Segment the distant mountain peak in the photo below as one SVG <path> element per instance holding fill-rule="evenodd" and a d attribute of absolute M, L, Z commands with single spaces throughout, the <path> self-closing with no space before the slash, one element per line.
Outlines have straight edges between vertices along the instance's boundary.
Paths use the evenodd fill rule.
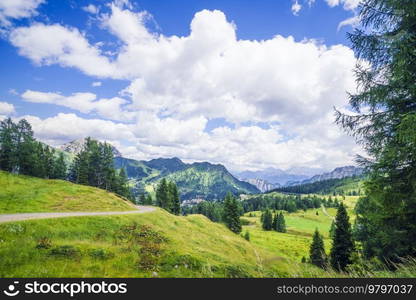
<path fill-rule="evenodd" d="M 350 165 L 348 166 L 338 167 L 333 170 L 330 172 L 325 173 L 317 175 L 314 176 L 301 182 L 297 182 L 296 184 L 303 184 L 326 180 L 331 179 L 341 179 L 346 177 L 359 176 L 363 174 L 364 170 L 363 168 L 358 167 Z"/>
<path fill-rule="evenodd" d="M 60 146 L 58 148 L 63 151 L 75 154 L 77 154 L 82 151 L 86 142 L 86 139 L 88 138 L 81 138 L 83 139 L 79 139 L 71 141 Z M 122 155 L 120 151 L 117 148 L 110 144 L 110 145 L 112 148 L 113 153 L 115 157 L 121 157 Z M 93 139 L 98 141 L 98 139 L 91 138 Z"/>

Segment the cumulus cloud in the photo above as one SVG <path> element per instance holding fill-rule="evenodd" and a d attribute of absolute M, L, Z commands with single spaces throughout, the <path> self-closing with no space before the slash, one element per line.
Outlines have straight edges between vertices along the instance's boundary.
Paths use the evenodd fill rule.
<path fill-rule="evenodd" d="M 237 38 L 237 25 L 227 19 L 223 12 L 204 10 L 196 13 L 191 22 L 189 35 L 183 36 L 156 34 L 147 29 L 146 23 L 150 17 L 147 12 L 134 12 L 126 1 L 117 1 L 109 6 L 110 13 L 100 15 L 101 25 L 117 38 L 120 44 L 116 54 L 110 57 L 100 51 L 99 44 L 92 45 L 78 29 L 64 26 L 40 24 L 14 29 L 10 41 L 19 49 L 19 53 L 40 65 L 58 64 L 62 66 L 76 68 L 90 76 L 127 80 L 131 83 L 116 97 L 109 99 L 97 99 L 93 93 L 75 93 L 69 96 L 27 90 L 22 96 L 25 101 L 59 104 L 85 113 L 93 112 L 111 120 L 130 120 L 129 124 L 105 123 L 111 137 L 116 127 L 120 125 L 129 137 L 125 144 L 121 135 L 113 139 L 121 145 L 123 152 L 138 158 L 148 158 L 160 156 L 176 156 L 191 160 L 207 160 L 224 164 L 234 169 L 248 168 L 305 166 L 330 168 L 342 164 L 350 163 L 356 145 L 333 124 L 333 106 L 342 107 L 347 104 L 346 91 L 355 91 L 354 68 L 356 61 L 352 50 L 342 45 L 327 46 L 314 40 L 297 41 L 291 36 L 285 37 L 278 35 L 266 40 L 243 40 Z M 89 121 L 72 114 L 61 114 L 53 118 L 35 120 L 45 139 L 50 135 L 58 139 L 57 129 L 51 128 L 61 120 L 67 125 L 70 120 L 87 125 Z M 233 128 L 219 127 L 208 132 L 206 128 L 209 121 L 219 118 L 233 124 Z M 93 126 L 97 126 L 99 120 L 95 120 Z"/>
<path fill-rule="evenodd" d="M 302 9 L 302 4 L 301 6 L 297 0 L 295 0 L 295 2 L 293 3 L 291 8 L 293 15 L 298 16 L 301 9 Z"/>
<path fill-rule="evenodd" d="M 101 55 L 100 51 L 96 46 L 90 45 L 86 38 L 75 28 L 68 28 L 58 24 L 52 25 L 46 25 L 37 23 L 28 27 L 19 27 L 13 30 L 10 35 L 10 40 L 12 44 L 19 48 L 19 54 L 27 57 L 33 61 L 36 65 L 46 65 L 59 64 L 62 66 L 73 67 L 82 69 L 86 74 L 91 75 L 106 77 L 110 76 L 113 72 L 113 68 L 108 58 Z"/>
<path fill-rule="evenodd" d="M 86 119 L 78 117 L 76 114 L 70 114 L 60 113 L 53 117 L 42 119 L 36 116 L 28 115 L 20 117 L 27 119 L 33 127 L 36 137 L 53 145 L 59 145 L 75 139 L 83 138 L 89 136 L 103 140 L 131 140 L 134 136 L 130 131 L 127 125 L 106 120 L 96 119 Z"/>
<path fill-rule="evenodd" d="M 17 19 L 30 17 L 37 14 L 36 8 L 45 1 L 44 0 L 2 0 L 0 3 L 0 25 L 7 26 L 11 25 L 10 19 Z"/>
<path fill-rule="evenodd" d="M 102 86 L 102 82 L 98 81 L 94 81 L 96 82 L 92 82 L 91 86 L 94 87 L 98 87 Z"/>
<path fill-rule="evenodd" d="M 93 14 L 97 14 L 99 12 L 99 8 L 96 6 L 92 4 L 89 4 L 89 5 L 82 7 L 82 11 L 83 10 L 89 13 Z"/>
<path fill-rule="evenodd" d="M 14 105 L 6 102 L 1 102 L 0 100 L 0 114 L 3 115 L 9 115 L 14 113 L 15 112 L 15 108 Z"/>
<path fill-rule="evenodd" d="M 117 120 L 128 120 L 133 117 L 133 113 L 122 110 L 122 106 L 129 102 L 119 97 L 97 99 L 96 95 L 92 93 L 75 93 L 70 96 L 66 96 L 56 93 L 27 90 L 21 95 L 22 99 L 28 102 L 54 104 L 70 108 L 87 114 L 88 113 L 95 112 L 100 116 L 108 119 Z"/>
<path fill-rule="evenodd" d="M 325 0 L 331 8 L 339 5 L 342 5 L 345 10 L 353 10 L 357 8 L 362 0 Z"/>

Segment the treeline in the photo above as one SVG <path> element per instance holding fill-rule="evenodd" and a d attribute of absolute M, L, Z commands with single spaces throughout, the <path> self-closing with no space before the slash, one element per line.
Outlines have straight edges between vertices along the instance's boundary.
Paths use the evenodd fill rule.
<path fill-rule="evenodd" d="M 201 202 L 196 205 L 182 207 L 182 212 L 184 215 L 193 214 L 201 214 L 205 216 L 214 222 L 221 222 L 225 224 L 230 230 L 236 233 L 241 233 L 242 227 L 240 217 L 244 214 L 243 208 L 240 201 L 237 200 L 229 191 L 226 195 L 223 201 L 215 202 L 205 201 Z"/>
<path fill-rule="evenodd" d="M 181 215 L 181 203 L 179 194 L 177 186 L 175 182 L 166 180 L 164 177 L 159 183 L 156 189 L 156 205 L 176 215 Z"/>
<path fill-rule="evenodd" d="M 58 153 L 52 148 L 40 142 L 36 141 L 31 125 L 24 118 L 15 124 L 10 117 L 0 122 L 0 169 L 6 171 L 18 174 L 50 179 L 65 179 L 67 175 L 67 168 L 63 153 Z"/>
<path fill-rule="evenodd" d="M 360 194 L 360 190 L 347 190 L 340 188 L 348 183 L 357 182 L 360 177 L 354 176 L 346 178 L 338 179 L 329 179 L 315 182 L 296 185 L 292 186 L 282 187 L 275 189 L 272 191 L 280 192 L 300 194 L 322 194 L 343 195 L 349 195 L 356 196 Z"/>
<path fill-rule="evenodd" d="M 93 186 L 113 192 L 130 200 L 134 200 L 129 187 L 127 177 L 123 168 L 119 172 L 114 168 L 112 147 L 110 145 L 87 138 L 86 143 L 81 152 L 77 154 L 71 166 L 68 167 L 63 152 L 58 152 L 53 148 L 38 141 L 34 138 L 34 133 L 30 124 L 27 120 L 23 119 L 15 124 L 10 117 L 0 122 L 0 169 L 6 171 L 18 174 L 31 176 L 48 179 L 57 179 L 68 180 L 78 184 Z"/>
<path fill-rule="evenodd" d="M 349 219 L 345 206 L 341 203 L 337 211 L 337 214 L 330 230 L 330 236 L 332 240 L 330 253 L 327 255 L 322 235 L 319 233 L 318 229 L 316 229 L 310 245 L 309 258 L 309 262 L 321 268 L 326 268 L 331 267 L 338 271 L 342 271 L 351 270 L 354 266 L 355 262 L 361 269 L 363 267 L 358 265 L 361 263 L 353 260 L 359 256 L 356 248 L 351 225 Z M 306 258 L 304 257 L 301 262 L 307 262 Z"/>
<path fill-rule="evenodd" d="M 333 199 L 331 196 L 327 199 L 324 197 L 320 197 L 315 195 L 311 196 L 292 195 L 272 194 L 265 194 L 252 197 L 242 202 L 243 209 L 244 213 L 252 211 L 263 211 L 267 209 L 276 210 L 284 210 L 290 213 L 295 212 L 299 210 L 306 210 L 312 208 L 319 208 L 322 204 L 326 207 L 338 207 L 339 203 L 337 198 Z"/>
<path fill-rule="evenodd" d="M 282 212 L 283 211 L 277 212 L 273 212 L 272 214 L 272 210 L 266 209 L 261 215 L 262 228 L 267 231 L 276 230 L 274 231 L 285 233 L 286 231 L 286 224 L 284 216 Z"/>
<path fill-rule="evenodd" d="M 88 137 L 82 150 L 77 154 L 69 171 L 69 180 L 75 183 L 97 187 L 115 193 L 128 199 L 134 202 L 134 198 L 128 184 L 128 179 L 125 171 L 123 168 L 118 171 L 114 168 L 114 155 L 111 145 L 99 142 Z"/>

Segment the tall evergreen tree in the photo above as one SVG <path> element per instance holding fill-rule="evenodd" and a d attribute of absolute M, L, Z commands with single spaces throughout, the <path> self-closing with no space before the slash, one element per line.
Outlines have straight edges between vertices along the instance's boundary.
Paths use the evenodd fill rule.
<path fill-rule="evenodd" d="M 0 169 L 10 172 L 16 171 L 18 161 L 17 154 L 17 127 L 10 118 L 8 118 L 0 122 Z"/>
<path fill-rule="evenodd" d="M 335 220 L 336 225 L 334 234 L 330 256 L 330 261 L 333 268 L 335 269 L 344 271 L 346 269 L 347 265 L 351 263 L 351 256 L 354 250 L 354 244 L 352 236 L 351 227 L 349 220 L 349 216 L 342 202 L 339 206 Z"/>
<path fill-rule="evenodd" d="M 229 192 L 228 192 L 224 200 L 224 214 L 223 219 L 226 225 L 229 229 L 235 233 L 240 233 L 242 229 L 240 218 L 239 209 L 237 201 L 233 195 Z"/>
<path fill-rule="evenodd" d="M 180 215 L 181 211 L 181 204 L 178 190 L 176 185 L 173 181 L 169 183 L 169 193 L 171 198 L 172 206 L 172 210 L 171 208 L 172 213 L 176 215 Z"/>
<path fill-rule="evenodd" d="M 284 233 L 286 232 L 286 225 L 284 216 L 282 212 L 280 212 L 277 217 L 276 224 L 276 231 Z"/>
<path fill-rule="evenodd" d="M 59 153 L 59 154 L 57 158 L 55 158 L 53 166 L 53 177 L 51 178 L 58 179 L 62 179 L 62 180 L 66 179 L 67 175 L 67 166 L 65 160 L 63 152 Z"/>
<path fill-rule="evenodd" d="M 33 133 L 31 125 L 24 118 L 18 122 L 17 127 L 18 138 L 17 145 L 18 170 L 20 174 L 35 176 L 37 175 L 35 166 L 36 164 L 36 142 L 33 136 Z"/>
<path fill-rule="evenodd" d="M 270 210 L 268 209 L 266 209 L 266 211 L 264 213 L 262 225 L 262 228 L 265 230 L 272 230 L 273 228 L 273 216 Z"/>
<path fill-rule="evenodd" d="M 310 246 L 310 259 L 311 263 L 321 268 L 324 268 L 326 264 L 326 257 L 323 239 L 318 230 L 317 228 L 313 236 L 312 242 Z"/>
<path fill-rule="evenodd" d="M 169 188 L 167 180 L 164 177 L 159 183 L 156 190 L 156 205 L 170 212 L 171 212 L 172 206 L 172 205 Z"/>
<path fill-rule="evenodd" d="M 356 237 L 362 244 L 366 257 L 378 256 L 383 261 L 398 261 L 401 257 L 416 256 L 416 92 L 415 86 L 416 78 L 416 43 L 416 0 L 363 0 L 360 7 L 359 16 L 361 27 L 349 36 L 357 57 L 367 62 L 367 65 L 359 65 L 356 70 L 358 84 L 360 88 L 358 93 L 350 95 L 350 103 L 355 115 L 346 115 L 339 112 L 337 121 L 361 143 L 368 152 L 370 159 L 359 158 L 359 162 L 366 166 L 370 178 L 365 185 L 366 197 L 362 197 L 357 204 Z"/>

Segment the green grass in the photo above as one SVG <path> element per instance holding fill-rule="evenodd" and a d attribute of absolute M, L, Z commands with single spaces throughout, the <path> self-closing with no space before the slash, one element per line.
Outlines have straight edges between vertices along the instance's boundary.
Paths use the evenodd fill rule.
<path fill-rule="evenodd" d="M 286 260 L 275 256 L 265 249 L 259 248 L 228 230 L 224 225 L 211 222 L 205 217 L 198 215 L 183 217 L 174 216 L 160 209 L 154 212 L 137 215 L 86 217 L 51 219 L 0 224 L 0 277 L 170 277 L 274 277 L 289 276 L 292 265 Z M 134 224 L 149 225 L 169 240 L 162 246 L 164 251 L 155 269 L 145 270 L 138 267 L 140 247 L 134 246 L 130 248 L 124 243 L 116 243 L 114 238 L 121 226 Z M 62 249 L 62 247 L 76 250 L 76 255 L 61 256 L 53 255 L 52 249 Z M 45 237 L 51 242 L 51 249 L 39 249 L 35 246 Z M 104 253 L 104 259 L 92 258 L 91 253 Z"/>
<path fill-rule="evenodd" d="M 96 188 L 80 185 L 73 184 L 67 181 L 59 180 L 48 180 L 26 176 L 11 174 L 6 172 L 0 171 L 0 214 L 13 213 L 36 212 L 57 212 L 80 211 L 125 211 L 134 209 L 130 202 L 124 200 L 112 193 Z"/>
<path fill-rule="evenodd" d="M 326 216 L 320 207 L 319 209 L 310 209 L 306 211 L 300 211 L 289 214 L 284 212 L 287 230 L 287 233 L 279 233 L 275 231 L 262 231 L 260 219 L 261 212 L 250 213 L 255 217 L 248 217 L 249 213 L 245 214 L 245 218 L 250 221 L 251 225 L 243 226 L 243 232 L 249 231 L 252 243 L 260 248 L 270 251 L 276 255 L 289 259 L 294 262 L 300 262 L 303 257 L 309 257 L 309 246 L 316 227 L 323 235 L 326 249 L 330 249 L 329 231 L 333 217 Z M 327 208 L 327 213 L 331 216 L 335 216 L 336 211 L 332 208 Z"/>

